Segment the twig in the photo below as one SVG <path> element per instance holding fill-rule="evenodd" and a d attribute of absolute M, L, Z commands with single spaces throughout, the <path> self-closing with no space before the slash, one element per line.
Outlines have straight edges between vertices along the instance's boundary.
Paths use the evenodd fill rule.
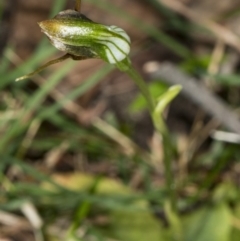
<path fill-rule="evenodd" d="M 31 227 L 30 223 L 25 219 L 16 215 L 4 211 L 0 211 L 0 223 L 7 226 L 11 226 L 16 228 L 20 228 L 25 230 L 29 230 Z"/>
<path fill-rule="evenodd" d="M 81 0 L 76 0 L 75 10 L 79 12 L 81 12 Z"/>

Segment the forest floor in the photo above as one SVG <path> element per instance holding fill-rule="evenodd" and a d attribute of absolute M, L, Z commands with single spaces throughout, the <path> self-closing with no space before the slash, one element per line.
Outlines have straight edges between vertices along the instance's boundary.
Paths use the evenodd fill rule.
<path fill-rule="evenodd" d="M 168 209 L 169 195 L 166 185 L 162 139 L 154 131 L 150 116 L 146 110 L 146 105 L 133 81 L 125 73 L 111 69 L 99 58 L 76 62 L 70 61 L 54 65 L 30 80 L 17 83 L 14 79 L 33 70 L 47 61 L 61 55 L 48 42 L 37 23 L 55 15 L 61 10 L 73 8 L 75 1 L 23 0 L 10 0 L 0 4 L 0 134 L 0 156 L 2 160 L 0 164 L 0 241 L 51 240 L 93 240 L 146 241 L 151 232 L 150 240 L 215 241 L 239 240 L 240 234 L 240 194 L 238 190 L 240 183 L 240 80 L 239 75 L 240 57 L 240 2 L 236 0 L 222 0 L 217 3 L 213 0 L 121 0 L 82 1 L 82 13 L 94 21 L 123 28 L 131 38 L 131 61 L 146 81 L 154 98 L 172 85 L 181 85 L 183 89 L 166 110 L 164 114 L 174 148 L 171 169 L 174 178 L 178 212 Z M 219 221 L 219 227 L 211 228 Z M 133 227 L 126 220 L 132 220 Z M 65 97 L 69 98 L 65 102 L 61 102 Z M 138 213 L 141 208 L 146 211 Z"/>

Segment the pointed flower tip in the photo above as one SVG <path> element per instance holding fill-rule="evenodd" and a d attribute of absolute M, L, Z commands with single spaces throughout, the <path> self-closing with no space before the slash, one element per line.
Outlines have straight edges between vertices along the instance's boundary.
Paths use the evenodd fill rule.
<path fill-rule="evenodd" d="M 51 19 L 49 20 L 45 20 L 38 23 L 38 24 L 42 31 L 44 33 L 50 38 L 54 38 L 58 37 L 58 34 L 60 30 L 61 26 L 59 22 L 53 19 L 51 21 Z"/>
<path fill-rule="evenodd" d="M 40 21 L 42 22 L 38 22 L 38 24 L 42 31 L 43 29 L 44 31 L 44 21 Z"/>
<path fill-rule="evenodd" d="M 38 22 L 39 27 L 43 30 L 45 29 L 45 25 L 44 22 L 46 21 L 40 21 L 42 22 Z"/>
<path fill-rule="evenodd" d="M 24 77 L 18 77 L 20 78 L 16 78 L 15 81 L 16 82 L 18 82 L 25 79 Z"/>

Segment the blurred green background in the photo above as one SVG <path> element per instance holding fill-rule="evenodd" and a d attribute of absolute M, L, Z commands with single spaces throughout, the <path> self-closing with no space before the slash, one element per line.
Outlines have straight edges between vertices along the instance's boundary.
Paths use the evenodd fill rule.
<path fill-rule="evenodd" d="M 218 120 L 203 106 L 196 105 L 194 99 L 183 94 L 176 98 L 165 114 L 173 145 L 172 173 L 175 181 L 174 191 L 177 199 L 177 212 L 171 209 L 170 198 L 166 189 L 161 138 L 155 134 L 149 117 L 146 111 L 146 104 L 134 84 L 127 76 L 100 60 L 89 60 L 78 62 L 70 60 L 50 67 L 27 81 L 15 82 L 16 78 L 32 71 L 47 61 L 61 55 L 39 30 L 37 22 L 53 17 L 60 11 L 74 7 L 74 0 L 52 0 L 2 0 L 0 4 L 0 204 L 0 240 L 25 240 L 144 241 L 240 241 L 240 199 L 239 192 L 240 178 L 240 136 L 236 133 L 230 134 L 227 126 L 220 126 Z M 155 79 L 149 74 L 154 63 L 170 62 L 176 69 L 194 78 L 209 91 L 214 98 L 220 98 L 238 117 L 240 100 L 239 56 L 240 44 L 239 34 L 240 2 L 232 0 L 212 1 L 191 0 L 171 1 L 168 7 L 161 0 L 112 0 L 84 0 L 82 4 L 82 13 L 94 21 L 109 25 L 116 25 L 125 29 L 132 39 L 131 57 L 133 64 L 146 80 L 155 99 L 167 89 L 168 80 Z M 197 95 L 202 95 L 196 90 Z"/>

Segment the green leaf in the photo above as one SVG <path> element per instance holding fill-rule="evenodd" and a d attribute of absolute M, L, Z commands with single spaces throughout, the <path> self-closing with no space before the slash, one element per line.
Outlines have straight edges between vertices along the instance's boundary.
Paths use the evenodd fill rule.
<path fill-rule="evenodd" d="M 240 231 L 239 227 L 240 213 L 240 202 L 238 203 L 237 203 L 234 209 L 233 225 L 233 229 L 231 237 L 231 241 L 239 241 L 240 239 Z"/>
<path fill-rule="evenodd" d="M 221 203 L 210 207 L 204 208 L 197 212 L 193 213 L 187 221 L 186 226 L 184 229 L 186 231 L 184 241 L 229 241 L 232 227 L 231 226 L 231 213 L 229 208 L 226 203 Z"/>
<path fill-rule="evenodd" d="M 165 92 L 166 92 L 168 88 L 166 84 L 165 84 L 160 81 L 155 81 L 149 84 L 149 90 L 151 95 L 155 100 L 161 95 Z M 129 111 L 132 112 L 138 112 L 143 110 L 147 108 L 147 103 L 145 99 L 142 94 L 138 94 L 134 100 L 132 102 L 129 107 Z"/>
<path fill-rule="evenodd" d="M 164 206 L 164 210 L 170 227 L 171 232 L 171 236 L 172 236 L 174 240 L 182 240 L 183 234 L 182 225 L 181 221 L 179 217 L 176 213 L 172 208 L 171 203 L 170 201 L 166 201 Z"/>
<path fill-rule="evenodd" d="M 200 74 L 205 73 L 209 65 L 210 61 L 210 57 L 209 55 L 206 55 L 202 56 L 194 57 L 186 59 L 182 62 L 180 66 L 181 66 L 183 70 L 184 70 L 188 73 L 195 74 Z"/>
<path fill-rule="evenodd" d="M 111 224 L 108 230 L 108 235 L 112 238 L 123 241 L 144 241 L 148 240 L 155 241 L 165 241 L 170 240 L 166 231 L 163 227 L 160 221 L 155 218 L 149 211 L 134 211 L 130 212 L 124 211 L 113 211 L 110 216 L 111 216 Z"/>
<path fill-rule="evenodd" d="M 165 109 L 170 102 L 178 95 L 182 88 L 180 85 L 173 85 L 175 86 L 171 86 L 166 92 L 159 96 L 156 107 L 154 111 L 157 114 L 162 114 Z"/>
<path fill-rule="evenodd" d="M 215 79 L 217 84 L 220 84 L 230 86 L 240 86 L 240 75 L 235 74 L 231 74 L 227 75 L 215 75 L 211 77 Z"/>
<path fill-rule="evenodd" d="M 160 220 L 155 217 L 150 208 L 147 201 L 140 199 L 128 202 L 128 205 L 119 205 L 114 199 L 111 202 L 112 209 L 108 210 L 109 224 L 94 228 L 105 237 L 120 241 L 144 241 L 148 240 L 155 241 L 166 241 L 170 240 L 168 237 L 168 229 L 164 228 Z M 95 194 L 102 198 L 105 203 L 111 201 L 106 199 L 109 195 L 113 197 L 125 197 L 128 195 L 133 195 L 137 193 L 120 182 L 113 179 L 104 177 L 100 179 L 96 187 Z M 73 173 L 75 174 L 65 175 L 57 174 L 53 175 L 53 179 L 56 183 L 72 190 L 88 190 L 92 186 L 96 179 L 96 176 L 80 173 Z M 45 187 L 49 189 L 50 187 L 45 184 Z"/>

